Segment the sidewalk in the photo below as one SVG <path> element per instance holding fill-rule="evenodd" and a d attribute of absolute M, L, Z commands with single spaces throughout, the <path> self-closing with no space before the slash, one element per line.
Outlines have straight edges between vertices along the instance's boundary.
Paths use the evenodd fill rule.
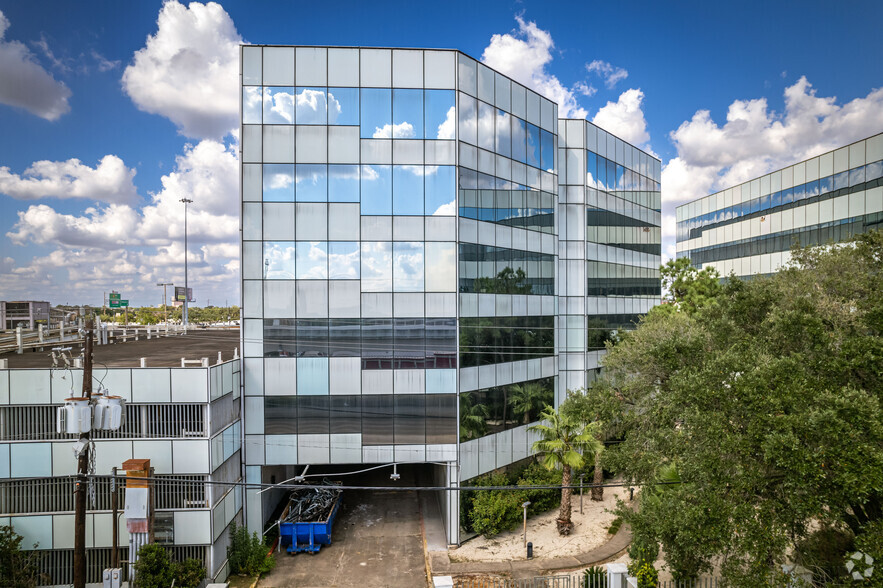
<path fill-rule="evenodd" d="M 448 575 L 452 576 L 470 574 L 508 575 L 516 579 L 534 577 L 557 571 L 566 571 L 603 564 L 616 558 L 624 552 L 631 542 L 631 532 L 627 524 L 623 524 L 617 533 L 605 543 L 593 549 L 572 556 L 555 558 L 492 562 L 451 562 L 447 551 L 428 551 L 432 575 Z"/>

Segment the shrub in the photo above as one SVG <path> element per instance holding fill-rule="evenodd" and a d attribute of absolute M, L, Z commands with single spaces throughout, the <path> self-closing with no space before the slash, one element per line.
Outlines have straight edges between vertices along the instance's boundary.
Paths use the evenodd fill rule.
<path fill-rule="evenodd" d="M 262 574 L 271 571 L 275 564 L 275 560 L 269 553 L 268 548 L 256 533 L 249 535 L 247 528 L 238 526 L 233 522 L 230 529 L 230 544 L 227 550 L 228 561 L 230 566 L 231 573 L 248 575 L 252 576 Z"/>
<path fill-rule="evenodd" d="M 179 588 L 196 588 L 206 576 L 205 568 L 200 560 L 193 558 L 189 558 L 183 562 L 179 563 L 172 562 L 169 552 L 161 545 L 154 543 L 142 546 L 138 552 L 138 561 L 134 564 L 136 581 L 138 588 L 167 588 L 174 580 L 174 585 Z"/>
<path fill-rule="evenodd" d="M 644 534 L 638 532 L 633 527 L 633 537 L 632 542 L 628 549 L 628 554 L 632 561 L 629 567 L 629 574 L 636 576 L 639 569 L 645 564 L 650 564 L 651 568 L 658 556 L 659 550 L 659 545 L 655 539 Z"/>
<path fill-rule="evenodd" d="M 462 491 L 460 498 L 461 521 L 467 531 L 480 532 L 475 529 L 472 522 L 472 513 L 474 509 L 474 502 L 479 495 L 495 491 Z M 511 482 L 505 474 L 497 473 L 493 473 L 480 476 L 470 481 L 470 485 L 474 487 L 497 486 L 502 486 L 507 485 Z"/>
<path fill-rule="evenodd" d="M 143 545 L 138 551 L 138 561 L 134 564 L 135 578 L 138 588 L 168 588 L 175 578 L 173 567 L 169 553 L 164 547 L 155 543 Z"/>
<path fill-rule="evenodd" d="M 620 517 L 616 517 L 611 523 L 608 529 L 608 534 L 614 535 L 618 532 L 624 520 Z"/>
<path fill-rule="evenodd" d="M 562 473 L 558 470 L 549 470 L 538 463 L 533 462 L 521 472 L 517 485 L 522 486 L 539 486 L 560 485 L 562 481 Z M 539 514 L 560 506 L 561 489 L 525 490 L 526 499 L 532 503 L 528 508 L 529 515 Z"/>
<path fill-rule="evenodd" d="M 174 566 L 175 588 L 197 588 L 202 581 L 206 576 L 206 570 L 202 563 L 199 559 L 189 558 Z"/>
<path fill-rule="evenodd" d="M 657 588 L 658 584 L 658 573 L 654 566 L 650 563 L 644 561 L 638 568 L 635 573 L 636 579 L 637 577 L 638 588 Z"/>
<path fill-rule="evenodd" d="M 522 519 L 522 509 L 521 505 L 524 501 L 526 495 L 522 492 L 506 491 L 482 491 L 477 492 L 472 504 L 472 510 L 470 514 L 473 529 L 478 533 L 487 536 L 492 536 L 504 531 L 516 528 Z"/>

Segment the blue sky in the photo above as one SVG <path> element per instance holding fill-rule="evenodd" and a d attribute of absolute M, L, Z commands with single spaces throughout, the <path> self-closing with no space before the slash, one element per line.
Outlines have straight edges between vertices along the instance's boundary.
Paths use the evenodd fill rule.
<path fill-rule="evenodd" d="M 880 2 L 672 2 L 631 2 L 628 8 L 612 2 L 338 2 L 331 7 L 300 2 L 222 2 L 218 5 L 147 2 L 0 2 L 0 213 L 0 299 L 38 298 L 58 303 L 100 303 L 104 292 L 117 288 L 135 304 L 157 304 L 162 298 L 156 281 L 183 282 L 182 195 L 192 196 L 190 263 L 197 304 L 238 302 L 238 276 L 236 158 L 237 66 L 238 42 L 335 45 L 445 47 L 460 49 L 558 101 L 572 116 L 585 116 L 623 138 L 652 151 L 662 158 L 665 250 L 673 252 L 673 205 L 883 130 L 883 55 L 879 43 Z"/>

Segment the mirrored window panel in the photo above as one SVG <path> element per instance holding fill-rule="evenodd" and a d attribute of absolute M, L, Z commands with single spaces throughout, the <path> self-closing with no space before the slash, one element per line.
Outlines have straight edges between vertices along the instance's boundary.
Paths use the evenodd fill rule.
<path fill-rule="evenodd" d="M 540 129 L 536 126 L 526 122 L 527 131 L 526 140 L 526 163 L 531 166 L 536 167 L 540 167 Z"/>
<path fill-rule="evenodd" d="M 300 241 L 296 243 L 296 279 L 327 279 L 328 255 L 327 246 L 329 245 L 325 242 L 318 242 Z"/>
<path fill-rule="evenodd" d="M 393 290 L 397 292 L 405 292 L 422 291 L 424 287 L 424 244 L 420 242 L 393 242 Z"/>
<path fill-rule="evenodd" d="M 425 134 L 427 139 L 440 139 L 451 140 L 455 139 L 456 110 L 455 105 L 455 95 L 453 90 L 425 90 Z"/>
<path fill-rule="evenodd" d="M 290 87 L 263 87 L 263 124 L 294 124 L 295 120 L 294 115 L 294 88 Z"/>
<path fill-rule="evenodd" d="M 459 140 L 473 145 L 477 145 L 477 102 L 475 98 L 462 93 L 459 93 L 459 100 L 458 123 L 459 129 Z"/>
<path fill-rule="evenodd" d="M 242 100 L 242 120 L 243 124 L 262 124 L 262 88 L 258 86 L 244 86 L 242 90 L 243 91 Z"/>
<path fill-rule="evenodd" d="M 360 275 L 360 250 L 358 242 L 328 242 L 328 279 L 359 279 Z"/>
<path fill-rule="evenodd" d="M 328 125 L 350 125 L 354 126 L 359 125 L 359 88 L 328 88 Z"/>
<path fill-rule="evenodd" d="M 361 246 L 361 254 L 360 258 L 361 268 L 361 286 L 363 292 L 392 292 L 392 264 L 393 250 L 391 242 L 372 242 L 362 241 Z"/>
<path fill-rule="evenodd" d="M 269 202 L 293 202 L 295 190 L 295 167 L 291 164 L 263 164 L 263 178 L 262 182 L 263 200 Z"/>
<path fill-rule="evenodd" d="M 317 124 L 322 125 L 327 124 L 327 111 L 328 107 L 326 93 L 326 89 L 318 87 L 298 87 L 296 90 L 295 100 L 296 110 L 296 124 L 310 125 Z"/>
<path fill-rule="evenodd" d="M 297 397 L 293 395 L 291 396 L 268 396 L 264 398 L 264 432 L 268 435 L 280 435 L 297 434 Z"/>
<path fill-rule="evenodd" d="M 328 200 L 331 202 L 359 202 L 360 196 L 360 166 L 356 165 L 328 165 Z"/>
<path fill-rule="evenodd" d="M 360 133 L 362 138 L 392 138 L 392 93 L 391 89 L 375 88 L 362 88 L 361 93 L 361 106 Z"/>
<path fill-rule="evenodd" d="M 495 148 L 497 153 L 506 157 L 511 157 L 512 131 L 512 119 L 511 115 L 501 110 L 496 110 Z"/>
<path fill-rule="evenodd" d="M 424 179 L 425 193 L 425 215 L 452 216 L 456 214 L 455 202 L 456 196 L 456 166 L 426 166 Z"/>
<path fill-rule="evenodd" d="M 295 242 L 269 242 L 264 242 L 263 269 L 263 279 L 295 279 Z"/>
<path fill-rule="evenodd" d="M 392 166 L 386 165 L 361 165 L 361 215 L 392 215 Z"/>
<path fill-rule="evenodd" d="M 541 128 L 540 137 L 541 144 L 540 145 L 540 168 L 553 173 L 557 171 L 554 164 L 556 147 L 553 134 Z"/>
<path fill-rule="evenodd" d="M 393 114 L 393 123 L 391 131 L 391 138 L 420 139 L 424 138 L 423 103 L 423 89 L 395 89 L 392 96 Z"/>
<path fill-rule="evenodd" d="M 266 319 L 263 322 L 264 350 L 264 357 L 296 357 L 296 332 L 295 319 Z M 291 381 L 291 392 L 295 393 L 295 382 Z"/>
<path fill-rule="evenodd" d="M 371 319 L 362 319 L 361 330 L 362 341 L 361 346 L 361 366 L 362 370 L 371 369 L 393 369 L 393 319 Z"/>
<path fill-rule="evenodd" d="M 430 168 L 419 165 L 393 165 L 393 215 L 424 215 L 424 172 Z"/>
<path fill-rule="evenodd" d="M 332 357 L 358 357 L 361 351 L 361 319 L 329 319 L 329 343 L 328 341 L 329 355 Z"/>
<path fill-rule="evenodd" d="M 327 168 L 325 164 L 296 164 L 296 198 L 298 202 L 323 202 L 327 201 Z"/>
<path fill-rule="evenodd" d="M 533 316 L 527 317 L 460 317 L 460 339 L 459 348 L 461 368 L 547 357 L 554 354 L 554 316 Z"/>
<path fill-rule="evenodd" d="M 544 408 L 554 405 L 554 378 L 545 378 L 468 392 L 460 394 L 460 415 L 459 440 L 463 442 L 517 427 L 536 421 Z"/>

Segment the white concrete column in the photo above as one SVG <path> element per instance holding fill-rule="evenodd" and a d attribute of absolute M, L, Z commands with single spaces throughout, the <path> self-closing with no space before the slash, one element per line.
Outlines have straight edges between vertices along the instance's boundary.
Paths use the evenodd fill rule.
<path fill-rule="evenodd" d="M 627 588 L 627 581 L 626 581 L 628 573 L 626 564 L 620 563 L 611 563 L 607 565 L 607 584 L 608 588 Z"/>

